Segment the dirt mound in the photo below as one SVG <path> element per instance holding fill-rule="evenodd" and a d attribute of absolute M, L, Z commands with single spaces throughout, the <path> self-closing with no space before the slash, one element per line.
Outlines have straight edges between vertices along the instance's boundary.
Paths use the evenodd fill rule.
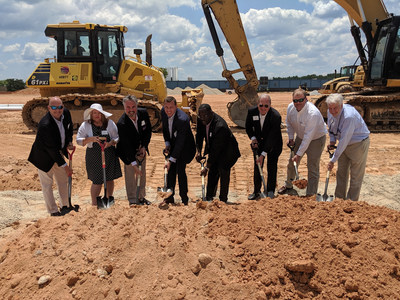
<path fill-rule="evenodd" d="M 400 213 L 383 207 L 371 206 L 367 203 L 336 200 L 331 203 L 316 203 L 315 199 L 286 196 L 280 196 L 272 200 L 244 201 L 239 205 L 227 205 L 217 201 L 204 205 L 172 206 L 167 210 L 161 210 L 156 206 L 127 208 L 126 203 L 121 201 L 108 210 L 99 211 L 91 208 L 59 218 L 49 217 L 30 224 L 21 233 L 0 247 L 0 292 L 5 299 L 49 299 L 56 294 L 59 299 L 145 299 L 257 299 L 274 298 L 291 299 L 312 298 L 329 299 L 342 298 L 357 299 L 396 298 L 400 293 Z"/>
<path fill-rule="evenodd" d="M 39 89 L 35 88 L 27 88 L 13 92 L 13 94 L 22 95 L 37 95 L 39 96 L 40 94 Z"/>

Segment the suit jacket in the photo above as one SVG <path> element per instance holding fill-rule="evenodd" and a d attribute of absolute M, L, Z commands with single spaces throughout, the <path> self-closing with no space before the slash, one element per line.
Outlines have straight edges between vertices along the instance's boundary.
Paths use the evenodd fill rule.
<path fill-rule="evenodd" d="M 277 154 L 279 155 L 282 151 L 282 145 L 281 122 L 281 117 L 278 111 L 271 107 L 266 115 L 262 129 L 259 117 L 259 111 L 257 107 L 252 107 L 248 109 L 246 121 L 246 132 L 250 139 L 253 135 L 257 140 L 259 144 L 259 154 L 264 151 L 269 154 Z"/>
<path fill-rule="evenodd" d="M 148 153 L 148 146 L 152 135 L 150 119 L 146 109 L 142 108 L 137 108 L 137 117 L 138 131 L 134 124 L 127 114 L 125 113 L 122 115 L 117 123 L 118 132 L 119 136 L 119 141 L 116 147 L 117 154 L 122 161 L 127 165 L 131 164 L 132 162 L 136 160 L 136 153 L 140 146 L 144 147 Z"/>
<path fill-rule="evenodd" d="M 197 122 L 196 145 L 199 152 L 201 153 L 204 139 L 206 143 L 204 154 L 208 154 L 208 163 L 212 166 L 216 165 L 224 169 L 228 169 L 232 167 L 240 156 L 240 153 L 237 141 L 224 119 L 214 112 L 214 116 L 210 124 L 208 135 L 208 143 L 206 136 L 206 125 L 204 125 L 198 117 Z"/>
<path fill-rule="evenodd" d="M 64 108 L 63 117 L 63 124 L 65 132 L 65 141 L 63 149 L 61 146 L 62 145 L 60 132 L 56 122 L 49 112 L 40 120 L 36 137 L 31 149 L 31 151 L 28 160 L 39 169 L 45 172 L 49 171 L 56 162 L 58 166 L 64 165 L 65 161 L 63 156 L 68 157 L 67 147 L 72 140 L 73 132 L 73 125 L 70 112 L 67 108 Z"/>
<path fill-rule="evenodd" d="M 190 125 L 190 120 L 185 112 L 178 108 L 174 116 L 172 126 L 172 138 L 170 135 L 169 129 L 168 118 L 163 107 L 161 111 L 162 121 L 163 135 L 165 142 L 169 143 L 171 147 L 170 156 L 178 160 L 183 160 L 186 164 L 190 163 L 193 159 L 196 151 L 195 143 L 192 131 Z"/>

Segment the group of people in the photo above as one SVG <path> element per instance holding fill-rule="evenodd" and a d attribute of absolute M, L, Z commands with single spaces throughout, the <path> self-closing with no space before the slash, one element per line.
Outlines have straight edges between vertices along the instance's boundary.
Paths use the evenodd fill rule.
<path fill-rule="evenodd" d="M 104 111 L 100 104 L 95 103 L 84 111 L 84 121 L 79 128 L 76 139 L 77 145 L 86 146 L 86 169 L 88 178 L 92 183 L 90 192 L 92 205 L 98 205 L 102 186 L 106 182 L 107 198 L 113 200 L 114 180 L 123 176 L 119 160 L 123 162 L 127 197 L 130 205 L 152 204 L 146 198 L 146 159 L 152 134 L 150 119 L 146 109 L 138 107 L 138 99 L 134 96 L 129 95 L 123 98 L 124 113 L 116 124 L 109 118 L 112 114 Z M 174 97 L 168 96 L 161 111 L 163 134 L 165 145 L 163 152 L 166 158 L 167 186 L 173 193 L 165 198 L 163 204 L 174 203 L 176 177 L 179 183 L 179 195 L 183 204 L 188 205 L 189 200 L 186 167 L 194 158 L 199 162 L 207 156 L 206 164 L 199 175 L 207 176 L 206 200 L 210 201 L 216 197 L 218 184 L 220 185 L 219 200 L 227 203 L 231 169 L 241 155 L 237 141 L 225 120 L 213 111 L 209 104 L 201 104 L 198 110 L 197 130 L 194 137 L 191 129 L 190 120 L 186 113 L 179 108 Z M 72 176 L 72 170 L 65 160 L 71 154 L 67 151 L 73 148 L 73 125 L 70 113 L 59 97 L 51 97 L 48 106 L 48 112 L 39 123 L 36 139 L 32 147 L 28 160 L 37 167 L 47 210 L 51 216 L 59 216 L 70 212 L 73 208 L 68 198 L 68 177 Z M 327 167 L 330 171 L 338 161 L 336 197 L 345 199 L 358 200 L 365 169 L 369 144 L 369 131 L 360 114 L 351 106 L 343 103 L 341 94 L 332 94 L 326 100 L 328 107 L 328 125 L 330 140 L 328 148 L 336 150 Z M 319 110 L 308 99 L 305 90 L 297 89 L 292 93 L 293 102 L 288 106 L 286 120 L 288 139 L 287 145 L 293 150 L 294 155 L 289 158 L 286 184 L 278 190 L 279 194 L 290 193 L 293 188 L 294 173 L 294 162 L 299 164 L 303 156 L 307 154 L 308 183 L 306 195 L 316 195 L 318 187 L 320 158 L 325 146 L 327 127 Z M 267 158 L 267 182 L 264 193 L 268 198 L 274 198 L 277 182 L 278 159 L 282 151 L 281 117 L 278 111 L 271 107 L 271 97 L 267 94 L 260 94 L 257 106 L 249 108 L 245 124 L 254 158 L 254 189 L 248 200 L 260 199 L 262 186 L 260 170 Z M 52 188 L 54 178 L 56 182 L 60 198 L 60 210 L 56 204 Z M 348 176 L 351 186 L 347 189 Z M 101 162 L 104 154 L 106 163 Z"/>
<path fill-rule="evenodd" d="M 294 156 L 289 158 L 287 169 L 287 178 L 285 184 L 278 190 L 279 194 L 290 193 L 293 188 L 293 181 L 295 177 L 294 161 L 299 164 L 303 156 L 307 154 L 308 183 L 306 191 L 307 197 L 317 194 L 320 172 L 320 159 L 326 143 L 326 134 L 329 133 L 329 141 L 328 150 L 336 149 L 327 166 L 328 171 L 333 170 L 334 163 L 338 163 L 336 178 L 337 182 L 335 192 L 335 198 L 358 200 L 360 195 L 361 187 L 364 176 L 369 146 L 369 130 L 361 115 L 353 106 L 343 103 L 343 96 L 339 94 L 332 94 L 327 97 L 326 102 L 328 109 L 327 127 L 320 112 L 313 104 L 308 101 L 306 91 L 297 88 L 292 95 L 292 100 L 287 109 L 286 121 L 288 137 L 288 145 L 293 150 Z"/>

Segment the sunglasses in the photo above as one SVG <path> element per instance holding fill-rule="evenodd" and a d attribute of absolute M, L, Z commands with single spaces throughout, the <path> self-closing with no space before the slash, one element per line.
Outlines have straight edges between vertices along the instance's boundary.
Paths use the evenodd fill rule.
<path fill-rule="evenodd" d="M 260 104 L 257 106 L 262 107 L 268 108 L 270 106 L 266 104 L 262 105 L 264 104 Z"/>
<path fill-rule="evenodd" d="M 293 99 L 293 102 L 296 103 L 300 102 L 301 104 L 305 99 L 306 98 L 303 98 L 299 99 Z"/>
<path fill-rule="evenodd" d="M 59 109 L 63 109 L 65 107 L 62 105 L 58 105 L 60 106 L 51 106 L 49 107 L 53 110 Z"/>

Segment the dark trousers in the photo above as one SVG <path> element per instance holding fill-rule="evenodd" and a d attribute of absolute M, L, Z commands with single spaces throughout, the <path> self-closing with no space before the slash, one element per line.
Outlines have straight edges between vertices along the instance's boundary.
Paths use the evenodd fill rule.
<path fill-rule="evenodd" d="M 220 181 L 220 190 L 219 199 L 224 202 L 227 202 L 229 189 L 230 177 L 230 169 L 224 169 L 218 166 L 211 166 L 208 173 L 207 188 L 206 197 L 209 198 L 213 198 L 216 194 L 217 189 L 218 181 Z"/>
<path fill-rule="evenodd" d="M 173 192 L 172 196 L 170 197 L 173 197 L 175 193 L 176 177 L 178 175 L 179 190 L 179 194 L 181 198 L 183 203 L 187 203 L 188 201 L 188 197 L 187 195 L 188 191 L 188 187 L 186 171 L 186 163 L 183 162 L 177 159 L 176 163 L 171 163 L 167 178 L 167 182 L 168 188 L 170 188 Z"/>
<path fill-rule="evenodd" d="M 277 166 L 280 153 L 279 154 L 273 153 L 268 153 L 266 158 L 263 160 L 267 159 L 267 173 L 268 175 L 266 191 L 263 192 L 271 192 L 269 191 L 275 192 L 276 185 L 277 179 Z M 254 193 L 260 193 L 262 183 L 260 173 L 257 165 L 255 159 L 255 153 L 254 156 L 254 175 L 253 173 L 254 179 Z M 263 167 L 263 165 L 260 166 Z"/>

